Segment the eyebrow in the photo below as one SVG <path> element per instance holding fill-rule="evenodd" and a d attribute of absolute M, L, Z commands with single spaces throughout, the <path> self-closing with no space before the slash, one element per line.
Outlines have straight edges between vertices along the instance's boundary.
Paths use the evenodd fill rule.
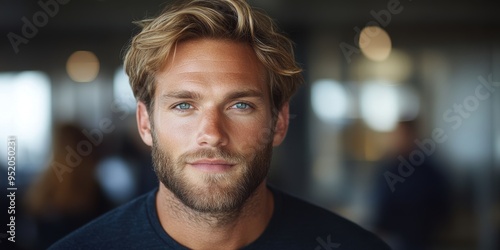
<path fill-rule="evenodd" d="M 187 99 L 198 100 L 202 99 L 202 97 L 200 93 L 192 91 L 184 90 L 180 90 L 182 91 L 175 91 L 167 93 L 161 96 L 161 101 L 165 101 L 169 99 Z M 248 97 L 256 97 L 260 99 L 264 99 L 264 94 L 260 91 L 252 89 L 247 89 L 245 90 L 241 90 L 229 93 L 224 99 L 227 100 L 231 100 Z"/>
<path fill-rule="evenodd" d="M 247 89 L 245 90 L 244 90 L 233 92 L 229 94 L 225 97 L 225 99 L 230 100 L 248 97 L 256 97 L 262 99 L 264 98 L 264 94 L 260 91 L 255 90 L 251 89 Z"/>
<path fill-rule="evenodd" d="M 170 92 L 161 96 L 162 101 L 163 100 L 170 99 L 193 99 L 197 100 L 201 99 L 201 95 L 200 94 L 196 92 L 183 90 L 184 91 L 176 91 Z"/>

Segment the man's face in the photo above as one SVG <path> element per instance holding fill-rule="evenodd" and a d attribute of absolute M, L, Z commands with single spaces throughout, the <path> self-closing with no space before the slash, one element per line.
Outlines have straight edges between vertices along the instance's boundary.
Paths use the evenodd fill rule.
<path fill-rule="evenodd" d="M 197 211 L 214 213 L 231 211 L 239 209 L 266 177 L 269 169 L 273 145 L 279 145 L 284 138 L 288 123 L 288 105 L 284 106 L 277 115 L 276 124 L 273 120 L 270 96 L 265 70 L 250 46 L 225 40 L 197 39 L 179 43 L 174 53 L 167 61 L 166 67 L 155 76 L 157 82 L 152 117 L 148 117 L 144 104 L 138 103 L 138 116 L 139 130 L 144 141 L 152 147 L 155 170 L 161 182 L 179 199 L 187 206 Z"/>

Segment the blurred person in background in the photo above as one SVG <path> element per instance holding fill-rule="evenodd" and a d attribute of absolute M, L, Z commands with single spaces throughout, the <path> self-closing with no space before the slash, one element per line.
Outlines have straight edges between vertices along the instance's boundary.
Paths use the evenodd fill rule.
<path fill-rule="evenodd" d="M 377 176 L 375 187 L 374 199 L 376 203 L 376 210 L 374 214 L 374 225 L 377 231 L 396 250 L 430 249 L 439 232 L 447 222 L 450 210 L 450 201 L 449 184 L 432 154 L 428 155 L 422 152 L 425 159 L 414 159 L 423 160 L 421 164 L 413 165 L 414 161 L 408 158 L 418 154 L 412 153 L 418 150 L 422 151 L 422 147 L 417 146 L 417 144 L 423 145 L 423 141 L 418 138 L 416 121 L 399 122 L 397 129 L 393 133 L 394 144 L 393 149 L 379 166 L 380 172 Z M 409 173 L 406 177 L 400 175 L 401 171 Z M 389 177 L 389 173 L 396 175 L 396 176 Z"/>
<path fill-rule="evenodd" d="M 53 150 L 53 157 L 49 165 L 41 175 L 39 179 L 35 180 L 28 190 L 25 197 L 25 202 L 27 214 L 32 217 L 36 224 L 37 240 L 36 248 L 45 249 L 57 240 L 105 212 L 111 209 L 112 205 L 104 195 L 98 182 L 95 175 L 96 166 L 99 157 L 96 153 L 92 153 L 87 156 L 81 157 L 81 162 L 73 168 L 71 172 L 65 174 L 62 179 L 58 178 L 53 169 L 58 164 L 62 164 L 68 167 L 68 153 L 67 146 L 75 150 L 78 143 L 87 140 L 82 131 L 78 126 L 71 124 L 63 124 L 55 127 L 54 131 Z"/>
<path fill-rule="evenodd" d="M 289 100 L 302 81 L 301 71 L 295 60 L 291 41 L 281 33 L 266 14 L 252 8 L 244 0 L 222 0 L 210 1 L 190 0 L 170 6 L 156 18 L 143 20 L 141 32 L 133 38 L 125 58 L 125 68 L 137 101 L 137 123 L 142 140 L 152 148 L 153 165 L 160 183 L 158 188 L 102 216 L 59 241 L 51 249 L 265 249 L 389 249 L 387 245 L 373 234 L 335 214 L 284 193 L 267 185 L 266 180 L 271 162 L 272 150 L 284 140 L 289 125 Z"/>

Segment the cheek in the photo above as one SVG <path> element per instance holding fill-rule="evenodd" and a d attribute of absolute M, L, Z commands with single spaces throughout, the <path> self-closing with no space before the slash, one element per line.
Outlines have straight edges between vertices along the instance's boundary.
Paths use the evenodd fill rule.
<path fill-rule="evenodd" d="M 192 139 L 194 132 L 193 123 L 187 121 L 182 119 L 175 118 L 159 112 L 159 116 L 155 116 L 155 131 L 157 136 L 157 140 L 160 145 L 164 148 L 168 149 L 170 152 L 175 154 L 177 149 L 185 149 L 189 143 Z"/>
<path fill-rule="evenodd" d="M 252 154 L 256 151 L 260 150 L 273 141 L 272 135 L 271 124 L 266 122 L 260 121 L 255 120 L 254 122 L 250 122 L 240 126 L 239 127 L 234 134 L 233 140 L 239 151 L 245 153 Z"/>

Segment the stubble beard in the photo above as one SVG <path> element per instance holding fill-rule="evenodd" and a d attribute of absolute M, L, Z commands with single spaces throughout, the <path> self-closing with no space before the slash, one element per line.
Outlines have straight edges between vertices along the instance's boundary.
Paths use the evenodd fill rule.
<path fill-rule="evenodd" d="M 223 148 L 207 149 L 202 149 L 184 153 L 176 159 L 170 155 L 168 151 L 160 146 L 157 140 L 155 133 L 153 131 L 153 139 L 152 154 L 154 169 L 159 180 L 166 188 L 170 190 L 183 206 L 192 212 L 196 213 L 199 216 L 192 216 L 194 220 L 201 216 L 208 218 L 218 224 L 224 224 L 232 220 L 239 215 L 243 207 L 249 205 L 248 202 L 260 184 L 264 181 L 267 176 L 269 171 L 272 153 L 272 142 L 264 143 L 255 147 L 255 151 L 250 159 L 239 153 L 233 152 Z M 208 173 L 201 176 L 201 183 L 192 183 L 184 171 L 187 166 L 187 162 L 191 162 L 204 158 L 213 158 L 222 159 L 233 164 L 237 164 L 231 168 L 239 168 L 223 173 Z"/>

